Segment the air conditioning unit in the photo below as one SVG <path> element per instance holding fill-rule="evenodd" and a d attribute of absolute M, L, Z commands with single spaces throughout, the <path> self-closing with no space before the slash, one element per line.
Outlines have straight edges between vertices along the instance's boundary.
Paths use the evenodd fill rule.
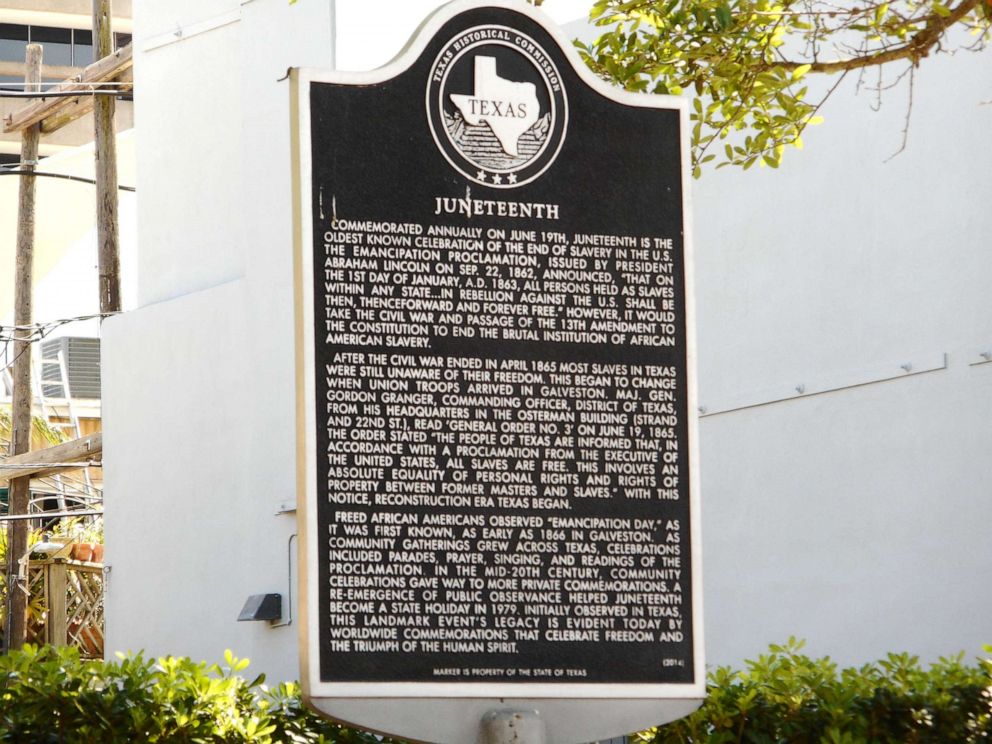
<path fill-rule="evenodd" d="M 101 399 L 100 342 L 99 338 L 81 337 L 60 337 L 46 340 L 41 343 L 41 378 L 44 397 L 54 398 L 70 397 L 74 399 Z M 60 352 L 67 372 L 69 391 L 63 391 L 60 367 L 56 362 Z"/>

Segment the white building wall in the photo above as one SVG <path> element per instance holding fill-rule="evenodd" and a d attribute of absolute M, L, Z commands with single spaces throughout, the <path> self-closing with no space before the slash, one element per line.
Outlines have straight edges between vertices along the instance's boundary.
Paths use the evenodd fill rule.
<path fill-rule="evenodd" d="M 884 165 L 881 161 L 898 147 L 905 110 L 897 92 L 886 95 L 881 113 L 843 88 L 824 112 L 828 122 L 806 135 L 807 152 L 791 154 L 780 171 L 712 172 L 694 185 L 699 341 L 707 642 L 712 663 L 736 662 L 794 634 L 808 638 L 814 652 L 853 662 L 904 649 L 930 657 L 992 641 L 992 556 L 984 533 L 992 515 L 992 364 L 970 365 L 992 346 L 992 318 L 987 301 L 992 265 L 985 254 L 991 227 L 988 137 L 992 116 L 986 54 L 926 61 L 918 72 L 908 151 Z M 397 3 L 373 25 L 359 0 L 327 0 L 158 3 L 135 3 L 140 267 L 139 309 L 104 323 L 108 597 L 108 649 L 183 654 L 216 661 L 228 646 L 275 679 L 296 677 L 296 630 L 234 621 L 248 594 L 288 591 L 287 550 L 295 519 L 273 512 L 294 493 L 292 302 L 288 87 L 279 80 L 290 65 L 330 66 L 333 25 L 337 25 L 339 68 L 366 69 L 392 58 L 435 1 Z M 564 20 L 575 14 L 570 4 L 548 0 L 544 7 Z"/>
<path fill-rule="evenodd" d="M 271 592 L 289 595 L 288 540 L 295 531 L 294 515 L 276 514 L 278 503 L 294 496 L 293 410 L 292 219 L 290 207 L 289 86 L 282 78 L 290 65 L 329 66 L 333 57 L 329 3 L 274 0 L 159 3 L 148 1 L 135 6 L 136 96 L 142 139 L 138 155 L 139 309 L 103 324 L 107 561 L 112 565 L 107 597 L 107 651 L 143 649 L 217 661 L 228 647 L 277 679 L 297 677 L 296 625 L 272 630 L 263 623 L 239 623 L 235 620 L 248 595 Z"/>
<path fill-rule="evenodd" d="M 977 655 L 992 636 L 992 555 L 987 536 L 992 506 L 992 364 L 977 364 L 992 347 L 990 236 L 992 232 L 992 153 L 975 145 L 992 130 L 989 52 L 927 58 L 917 70 L 906 150 L 884 163 L 900 147 L 907 109 L 907 85 L 884 93 L 880 112 L 870 110 L 875 97 L 851 76 L 823 111 L 826 122 L 807 131 L 805 152 L 789 152 L 781 169 L 723 170 L 703 176 L 695 190 L 700 405 L 708 410 L 701 422 L 707 642 L 712 662 L 735 661 L 794 635 L 808 639 L 810 651 L 853 664 L 903 649 L 930 659 L 959 651 Z M 726 413 L 722 409 L 775 398 L 798 398 L 797 385 L 809 391 L 842 386 L 835 392 Z M 946 368 L 914 374 L 945 360 Z M 856 386 L 883 375 L 895 379 Z"/>

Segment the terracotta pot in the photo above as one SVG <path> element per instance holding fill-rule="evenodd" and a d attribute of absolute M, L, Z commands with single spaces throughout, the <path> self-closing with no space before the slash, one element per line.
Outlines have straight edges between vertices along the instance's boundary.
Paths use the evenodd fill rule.
<path fill-rule="evenodd" d="M 93 545 L 88 543 L 77 543 L 73 545 L 71 552 L 71 558 L 75 560 L 88 562 L 92 560 L 93 556 Z"/>
<path fill-rule="evenodd" d="M 104 544 L 93 544 L 93 552 L 92 561 L 96 563 L 102 563 L 104 556 Z"/>

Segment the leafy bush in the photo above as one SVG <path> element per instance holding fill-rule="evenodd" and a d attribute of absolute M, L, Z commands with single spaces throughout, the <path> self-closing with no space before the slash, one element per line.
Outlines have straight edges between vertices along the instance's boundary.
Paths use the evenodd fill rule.
<path fill-rule="evenodd" d="M 260 677 L 249 683 L 239 676 L 249 664 L 227 652 L 223 668 L 171 657 L 150 661 L 139 655 L 110 662 L 81 660 L 75 648 L 36 647 L 28 645 L 21 651 L 0 658 L 0 740 L 24 744 L 100 742 L 106 744 L 141 742 L 259 742 L 371 744 L 383 741 L 369 734 L 328 722 L 309 712 L 302 704 L 297 685 L 287 684 L 266 690 Z"/>
<path fill-rule="evenodd" d="M 30 647 L 0 659 L 0 742 L 40 743 L 210 742 L 400 744 L 323 720 L 303 707 L 297 685 L 285 684 L 268 690 L 260 677 L 249 683 L 240 676 L 249 664 L 227 652 L 224 668 L 172 657 L 149 661 L 139 655 L 114 662 L 83 661 L 74 648 Z M 770 653 L 748 663 L 742 672 L 721 666 L 710 674 L 708 699 L 694 715 L 635 735 L 631 739 L 642 744 L 940 744 L 992 742 L 992 660 L 985 659 L 972 666 L 964 664 L 961 656 L 945 659 L 925 669 L 908 654 L 890 654 L 885 660 L 859 668 L 839 670 L 829 658 L 813 659 L 801 654 L 802 643 L 792 639 L 783 646 L 771 646 Z"/>
<path fill-rule="evenodd" d="M 791 638 L 785 646 L 771 645 L 770 653 L 747 663 L 744 672 L 721 666 L 709 675 L 708 699 L 692 716 L 633 736 L 635 742 L 658 744 L 778 744 L 943 744 L 992 742 L 992 660 L 982 658 L 975 667 L 963 664 L 963 655 L 943 659 L 925 670 L 915 655 L 891 654 L 877 663 L 841 670 L 828 658 L 812 659 L 800 653 L 804 643 Z"/>

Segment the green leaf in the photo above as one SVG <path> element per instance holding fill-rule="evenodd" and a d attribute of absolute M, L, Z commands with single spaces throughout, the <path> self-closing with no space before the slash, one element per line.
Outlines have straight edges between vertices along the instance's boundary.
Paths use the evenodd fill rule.
<path fill-rule="evenodd" d="M 607 9 L 609 3 L 604 0 L 598 0 L 593 6 L 589 14 L 589 20 L 595 20 L 603 15 Z"/>
<path fill-rule="evenodd" d="M 633 91 L 678 95 L 693 90 L 693 158 L 702 166 L 701 148 L 715 136 L 741 141 L 748 138 L 744 153 L 727 158 L 736 165 L 750 168 L 756 161 L 770 167 L 763 156 L 780 144 L 804 147 L 800 135 L 805 126 L 823 121 L 813 113 L 826 99 L 817 99 L 814 106 L 806 102 L 807 86 L 801 80 L 818 73 L 804 54 L 815 34 L 817 44 L 849 50 L 846 58 L 858 58 L 871 66 L 876 64 L 873 55 L 881 45 L 890 50 L 934 22 L 933 18 L 948 15 L 948 0 L 919 3 L 916 10 L 893 12 L 890 0 L 847 8 L 813 10 L 804 4 L 772 0 L 620 0 L 595 0 L 589 15 L 604 33 L 594 43 L 576 45 L 581 57 L 597 75 Z M 981 11 L 968 14 L 958 25 L 988 34 L 992 10 L 986 13 L 986 0 L 980 0 Z M 918 64 L 932 49 L 913 49 L 908 60 Z M 948 50 L 955 43 L 947 33 L 936 51 Z M 776 154 L 770 157 L 779 166 L 783 156 Z M 809 88 L 822 93 L 824 86 Z"/>
<path fill-rule="evenodd" d="M 725 4 L 717 7 L 715 13 L 720 30 L 725 31 L 733 25 L 733 17 L 729 6 Z"/>

